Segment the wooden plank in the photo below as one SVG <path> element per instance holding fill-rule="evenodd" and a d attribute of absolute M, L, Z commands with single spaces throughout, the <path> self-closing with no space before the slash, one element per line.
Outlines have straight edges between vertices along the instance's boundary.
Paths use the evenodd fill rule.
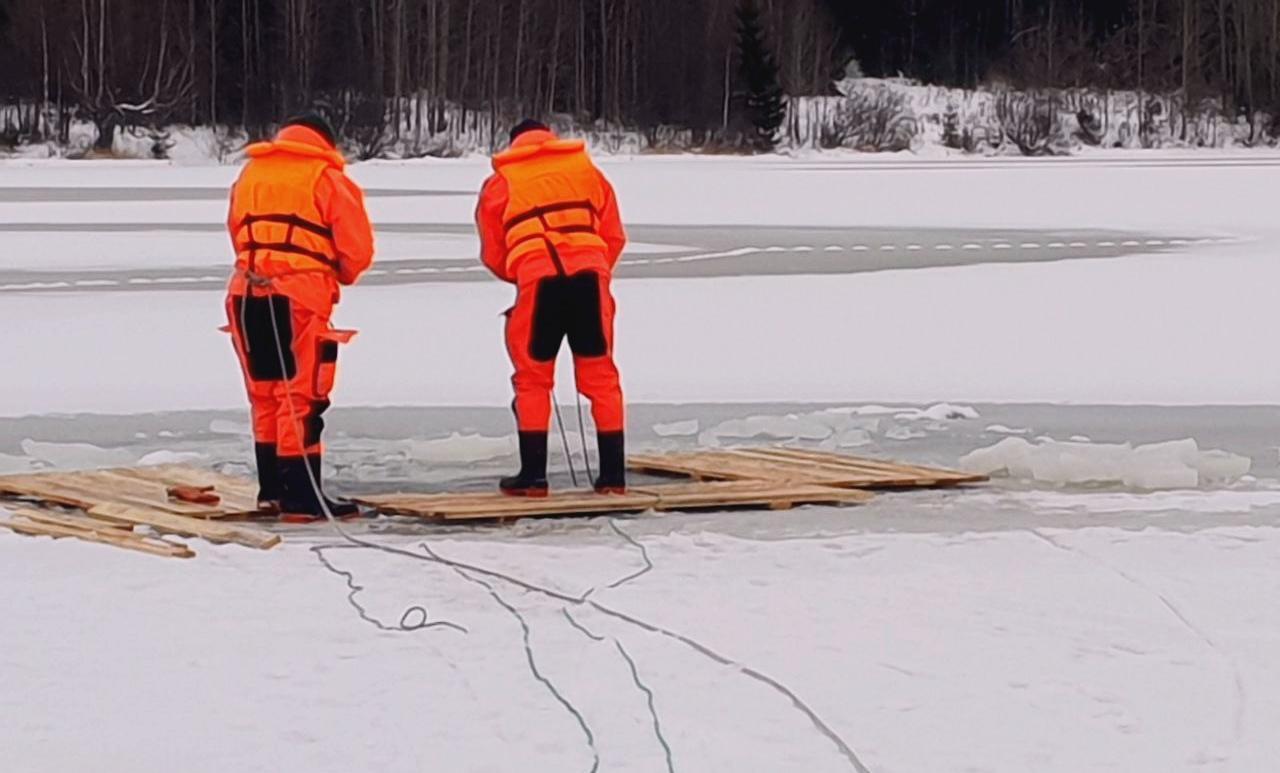
<path fill-rule="evenodd" d="M 0 519 L 0 526 L 27 536 L 49 536 L 55 538 L 72 538 L 168 558 L 192 558 L 195 554 L 187 546 L 142 538 L 137 535 L 111 527 L 105 524 L 95 528 L 86 528 L 36 520 L 28 512 L 18 511 L 12 519 Z"/>
<path fill-rule="evenodd" d="M 652 495 L 660 500 L 654 509 L 661 511 L 750 506 L 772 507 L 785 504 L 785 509 L 799 505 L 819 504 L 840 505 L 864 504 L 874 499 L 874 495 L 861 491 L 809 485 L 781 485 L 765 482 L 709 482 L 697 484 L 658 485 L 633 489 L 638 492 Z"/>
<path fill-rule="evenodd" d="M 696 454 L 675 454 L 664 456 L 653 456 L 641 455 L 632 457 L 629 461 L 631 468 L 640 471 L 674 473 L 691 477 L 718 480 L 763 480 L 782 481 L 787 479 L 787 475 L 779 470 L 778 466 L 760 462 L 753 463 L 749 460 L 723 452 L 704 452 Z"/>
<path fill-rule="evenodd" d="M 751 450 L 741 450 L 735 454 L 771 465 L 776 468 L 780 477 L 793 480 L 809 480 L 830 485 L 855 488 L 896 488 L 932 485 L 945 478 L 932 473 L 902 468 L 867 466 L 851 459 L 844 461 L 825 459 L 791 459 L 775 457 L 761 451 Z"/>
<path fill-rule="evenodd" d="M 133 534 L 133 526 L 129 524 L 114 524 L 89 518 L 83 515 L 74 516 L 51 512 L 46 510 L 22 509 L 16 513 L 24 518 L 42 523 L 58 525 L 85 530 L 108 530 L 126 535 Z"/>
<path fill-rule="evenodd" d="M 249 479 L 231 476 L 209 470 L 181 465 L 163 465 L 144 468 L 131 468 L 113 471 L 156 483 L 166 490 L 173 485 L 184 485 L 198 488 L 213 486 L 217 495 L 221 497 L 222 503 L 210 509 L 221 514 L 212 517 L 238 516 L 257 513 L 257 482 Z"/>
<path fill-rule="evenodd" d="M 0 494 L 10 496 L 27 498 L 57 505 L 82 508 L 86 505 L 84 492 L 66 489 L 54 477 L 39 478 L 27 475 L 14 475 L 12 476 L 0 476 Z"/>
<path fill-rule="evenodd" d="M 162 477 L 158 471 L 153 471 L 148 468 L 92 471 L 78 475 L 81 485 L 87 487 L 95 499 L 105 499 L 107 503 L 127 504 L 189 516 L 205 518 L 226 516 L 231 509 L 225 501 L 215 505 L 202 505 L 172 500 L 167 493 L 169 486 L 185 483 L 174 476 Z M 93 504 L 105 503 L 98 501 Z"/>
<path fill-rule="evenodd" d="M 984 476 L 831 453 L 787 448 L 745 448 L 662 455 L 638 455 L 629 459 L 629 465 L 635 470 L 682 474 L 697 479 L 742 480 L 759 480 L 855 488 L 878 489 L 952 486 L 986 481 Z"/>
<path fill-rule="evenodd" d="M 100 504 L 122 504 L 151 509 L 155 509 L 182 515 L 203 515 L 208 509 L 203 507 L 170 502 L 162 486 L 157 494 L 153 483 L 150 488 L 140 481 L 131 480 L 124 476 L 119 476 L 110 471 L 92 471 L 88 472 L 60 474 L 56 477 L 50 477 L 48 484 L 61 494 L 72 494 L 78 501 L 73 505 L 85 510 Z M 31 496 L 43 500 L 38 486 L 33 488 Z"/>
<path fill-rule="evenodd" d="M 188 517 L 159 511 L 121 505 L 105 504 L 87 510 L 91 517 L 110 522 L 149 526 L 157 532 L 204 539 L 214 543 L 233 543 L 256 549 L 269 549 L 279 544 L 281 540 L 279 535 L 248 527 Z"/>
<path fill-rule="evenodd" d="M 766 454 L 775 458 L 795 460 L 799 462 L 811 461 L 816 463 L 841 464 L 857 467 L 882 470 L 898 473 L 910 473 L 922 477 L 968 479 L 983 478 L 975 475 L 942 468 L 933 468 L 863 457 L 852 457 L 831 453 L 789 448 L 756 449 L 760 453 Z"/>
<path fill-rule="evenodd" d="M 989 478 L 983 475 L 949 469 L 918 466 L 862 457 L 852 457 L 831 453 L 789 448 L 757 449 L 777 457 L 850 464 L 856 466 L 898 472 L 916 474 L 919 478 L 954 482 L 958 484 L 987 482 Z"/>
<path fill-rule="evenodd" d="M 156 467 L 46 473 L 0 477 L 0 494 L 22 497 L 42 502 L 87 509 L 106 504 L 121 504 L 198 518 L 221 518 L 242 517 L 256 512 L 256 486 L 250 481 L 186 466 L 171 465 Z M 168 497 L 167 490 L 172 485 L 213 486 L 223 501 L 214 506 L 173 501 Z"/>
<path fill-rule="evenodd" d="M 777 470 L 779 475 L 792 479 L 820 480 L 830 485 L 857 483 L 864 483 L 889 487 L 915 484 L 921 477 L 919 473 L 892 467 L 885 468 L 863 465 L 851 458 L 795 459 L 774 456 L 765 449 L 742 449 L 733 452 L 733 456 L 763 463 Z"/>
<path fill-rule="evenodd" d="M 363 498 L 359 501 L 387 514 L 445 520 L 492 519 L 561 515 L 577 515 L 601 513 L 641 512 L 650 509 L 657 502 L 653 496 L 631 493 L 621 496 L 604 496 L 585 491 L 554 492 L 550 497 L 540 499 L 512 497 L 497 493 L 426 495 L 394 495 Z"/>
<path fill-rule="evenodd" d="M 775 459 L 800 463 L 813 463 L 863 469 L 878 470 L 894 473 L 912 472 L 923 475 L 945 475 L 958 474 L 948 470 L 925 468 L 897 462 L 863 457 L 848 456 L 836 453 L 784 447 L 766 447 L 768 448 L 745 449 L 755 454 L 769 457 Z"/>
<path fill-rule="evenodd" d="M 847 469 L 825 469 L 821 466 L 753 457 L 746 453 L 728 452 L 715 452 L 698 454 L 676 455 L 669 458 L 640 456 L 632 460 L 632 468 L 644 471 L 658 471 L 682 474 L 695 478 L 744 481 L 757 480 L 828 485 L 873 484 L 889 485 L 903 480 L 902 476 L 894 476 L 878 471 L 855 471 Z"/>
<path fill-rule="evenodd" d="M 557 492 L 544 499 L 512 498 L 498 493 L 422 495 L 390 495 L 363 498 L 361 502 L 388 514 L 448 521 L 542 517 L 641 512 L 649 510 L 670 511 L 729 508 L 750 506 L 769 507 L 803 504 L 862 504 L 873 498 L 867 492 L 819 486 L 780 484 L 764 481 L 738 482 L 682 483 L 634 487 L 625 495 L 600 495 L 590 491 Z"/>

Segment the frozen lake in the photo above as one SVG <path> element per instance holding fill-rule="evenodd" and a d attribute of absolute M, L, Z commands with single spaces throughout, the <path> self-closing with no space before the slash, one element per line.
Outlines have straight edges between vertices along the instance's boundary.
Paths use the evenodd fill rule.
<path fill-rule="evenodd" d="M 1080 160 L 606 159 L 637 243 L 619 276 L 620 349 L 635 449 L 777 442 L 949 466 L 1009 438 L 1085 453 L 1185 439 L 1247 459 L 1247 477 L 1156 491 L 1100 482 L 1054 485 L 1020 474 L 974 490 L 885 495 L 865 507 L 521 523 L 512 528 L 441 529 L 387 521 L 357 526 L 358 533 L 418 558 L 352 548 L 325 526 L 296 531 L 272 554 L 199 544 L 196 561 L 167 563 L 89 545 L 39 542 L 0 533 L 0 578 L 10 589 L 0 630 L 0 744 L 13 771 L 191 771 L 827 771 L 1077 771 L 1270 773 L 1280 752 L 1280 604 L 1280 367 L 1263 332 L 1273 327 L 1280 233 L 1267 202 L 1279 159 L 1268 156 L 1126 156 Z M 180 459 L 243 473 L 250 443 L 235 359 L 217 328 L 227 262 L 223 195 L 234 169 L 150 164 L 11 164 L 0 167 L 0 323 L 7 332 L 0 396 L 0 472 Z M 381 229 L 382 273 L 348 294 L 337 322 L 363 331 L 344 356 L 329 456 L 337 490 L 486 488 L 514 463 L 499 315 L 511 294 L 477 271 L 468 223 L 482 160 L 356 166 Z M 466 629 L 393 630 L 410 607 Z M 553 454 L 557 486 L 567 483 L 563 455 Z"/>

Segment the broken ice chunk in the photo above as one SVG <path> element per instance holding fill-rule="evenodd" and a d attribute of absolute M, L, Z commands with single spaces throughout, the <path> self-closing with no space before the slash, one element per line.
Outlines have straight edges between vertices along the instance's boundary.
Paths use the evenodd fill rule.
<path fill-rule="evenodd" d="M 987 475 L 1000 475 L 1058 486 L 1077 485 L 1120 485 L 1143 490 L 1159 490 L 1188 488 L 1236 482 L 1251 470 L 1251 459 L 1220 451 L 1201 452 L 1195 440 L 1191 439 L 1148 445 L 1135 448 L 1128 444 L 1063 443 L 1041 438 L 1034 444 L 1022 438 L 1007 438 L 993 446 L 972 452 L 961 459 L 960 465 L 963 469 Z"/>
<path fill-rule="evenodd" d="M 987 427 L 985 431 L 989 433 L 1009 435 L 1026 435 L 1030 433 L 1030 429 L 1016 429 L 1000 424 L 994 424 Z"/>
<path fill-rule="evenodd" d="M 660 437 L 691 437 L 699 434 L 700 424 L 696 418 L 691 420 L 674 422 L 663 424 L 657 424 L 653 426 L 653 431 Z"/>
<path fill-rule="evenodd" d="M 454 433 L 446 438 L 427 440 L 405 440 L 403 445 L 409 456 L 415 460 L 429 464 L 463 464 L 483 462 L 504 458 L 513 454 L 517 451 L 514 439 L 510 437 L 493 438 L 476 435 L 465 435 Z"/>
<path fill-rule="evenodd" d="M 209 431 L 214 434 L 232 435 L 239 436 L 252 436 L 252 427 L 248 424 L 220 419 L 216 419 L 210 422 Z"/>
<path fill-rule="evenodd" d="M 87 469 L 133 465 L 136 458 L 134 454 L 124 449 L 107 449 L 84 443 L 58 443 L 35 441 L 31 439 L 24 439 L 21 444 L 22 451 L 28 456 L 56 468 L 65 469 Z"/>
<path fill-rule="evenodd" d="M 1015 469 L 1030 472 L 1030 457 L 1035 448 L 1028 440 L 1012 437 L 1003 440 L 990 447 L 975 450 L 960 459 L 959 465 L 962 470 L 983 475 L 1009 475 L 1013 477 L 1025 477 L 1021 475 L 1016 475 L 1011 471 Z"/>
<path fill-rule="evenodd" d="M 1199 475 L 1201 485 L 1212 485 L 1229 483 L 1246 479 L 1252 469 L 1252 460 L 1248 457 L 1242 456 L 1219 450 L 1211 450 L 1200 453 L 1196 465 Z"/>
<path fill-rule="evenodd" d="M 896 426 L 885 432 L 885 437 L 892 440 L 903 441 L 927 437 L 926 433 L 917 431 L 905 426 Z"/>
<path fill-rule="evenodd" d="M 177 452 L 166 450 L 160 450 L 147 454 L 137 461 L 137 466 L 145 466 L 178 465 L 204 461 L 207 457 L 202 454 L 194 452 Z"/>
<path fill-rule="evenodd" d="M 971 407 L 940 403 L 924 409 L 917 409 L 907 410 L 895 415 L 896 419 L 909 421 L 915 420 L 952 421 L 979 418 L 979 413 Z"/>
<path fill-rule="evenodd" d="M 825 440 L 833 434 L 833 428 L 809 416 L 792 415 L 783 416 L 754 416 L 743 419 L 728 420 L 710 430 L 710 434 L 719 438 L 744 439 L 763 438 L 781 440 L 797 440 L 820 441 Z"/>

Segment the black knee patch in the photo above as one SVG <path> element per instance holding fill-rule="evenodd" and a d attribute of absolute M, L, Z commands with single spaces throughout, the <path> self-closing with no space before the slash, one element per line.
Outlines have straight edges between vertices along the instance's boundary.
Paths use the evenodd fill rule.
<path fill-rule="evenodd" d="M 306 424 L 304 442 L 305 446 L 313 446 L 320 443 L 325 426 L 323 415 L 331 406 L 330 401 L 324 400 L 312 403 L 312 408 Z"/>
<path fill-rule="evenodd" d="M 339 344 L 335 341 L 324 341 L 320 344 L 319 355 L 319 362 L 322 364 L 332 364 L 338 362 Z"/>
<path fill-rule="evenodd" d="M 274 295 L 263 297 L 237 297 L 235 308 L 243 345 L 246 350 L 251 380 L 261 382 L 292 380 L 297 374 L 297 364 L 292 348 L 293 336 L 290 301 L 287 297 Z"/>
<path fill-rule="evenodd" d="M 568 334 L 569 344 L 573 353 L 580 357 L 591 358 L 604 356 L 608 351 L 603 325 L 599 275 L 593 272 L 585 272 L 569 277 L 569 293 L 572 300 L 569 317 Z"/>
<path fill-rule="evenodd" d="M 560 349 L 568 327 L 567 323 L 564 279 L 560 277 L 551 277 L 539 282 L 536 291 L 532 330 L 529 345 L 529 354 L 535 362 L 551 362 L 555 360 Z"/>
<path fill-rule="evenodd" d="M 555 360 L 564 339 L 568 337 L 570 348 L 578 357 L 597 357 L 605 355 L 608 349 L 604 334 L 600 294 L 600 277 L 594 272 L 583 272 L 567 277 L 550 277 L 539 282 L 536 292 L 533 325 L 529 347 L 530 356 L 537 362 L 550 362 Z"/>

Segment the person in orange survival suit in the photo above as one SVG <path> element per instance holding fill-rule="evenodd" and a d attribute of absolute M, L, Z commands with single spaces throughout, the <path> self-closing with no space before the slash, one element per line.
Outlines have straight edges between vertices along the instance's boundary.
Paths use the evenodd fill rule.
<path fill-rule="evenodd" d="M 612 186 L 592 162 L 582 141 L 561 140 L 543 124 L 528 119 L 511 130 L 511 147 L 493 158 L 494 173 L 484 184 L 476 215 L 484 263 L 496 277 L 517 286 L 516 304 L 507 314 L 506 342 L 514 367 L 515 413 L 518 426 L 521 468 L 517 475 L 501 480 L 500 490 L 514 496 L 547 496 L 548 490 L 546 467 L 556 357 L 566 336 L 573 354 L 578 390 L 590 400 L 597 429 L 600 475 L 593 483 L 599 493 L 625 492 L 625 413 L 619 374 L 613 358 L 615 304 L 610 289 L 612 273 L 627 242 Z"/>
<path fill-rule="evenodd" d="M 352 333 L 332 329 L 331 316 L 342 286 L 352 286 L 373 262 L 374 238 L 361 189 L 344 174 L 345 160 L 336 148 L 334 132 L 326 120 L 313 114 L 287 120 L 273 140 L 248 147 L 248 161 L 232 191 L 228 225 L 237 255 L 235 271 L 229 283 L 226 309 L 251 404 L 259 485 L 259 509 L 279 513 L 285 522 L 310 522 L 323 518 L 325 504 L 336 518 L 358 516 L 356 505 L 327 499 L 321 487 L 323 418 L 335 380 L 339 345 L 350 340 Z"/>

